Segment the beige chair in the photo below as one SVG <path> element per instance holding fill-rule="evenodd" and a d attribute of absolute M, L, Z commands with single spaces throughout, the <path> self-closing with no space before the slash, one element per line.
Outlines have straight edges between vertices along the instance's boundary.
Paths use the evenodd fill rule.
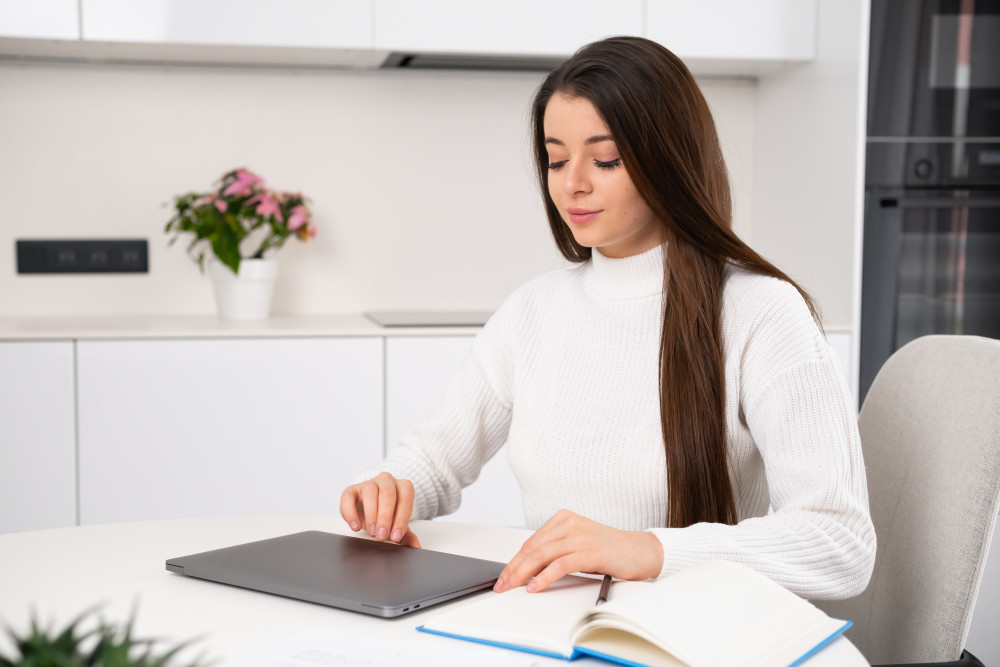
<path fill-rule="evenodd" d="M 892 355 L 875 378 L 862 408 L 859 424 L 867 472 L 871 511 L 878 542 L 874 572 L 868 587 L 858 598 L 816 603 L 830 615 L 855 621 L 847 636 L 872 664 L 917 663 L 972 665 L 982 664 L 963 650 L 1000 504 L 1000 340 L 968 336 L 926 336 L 909 343 Z"/>

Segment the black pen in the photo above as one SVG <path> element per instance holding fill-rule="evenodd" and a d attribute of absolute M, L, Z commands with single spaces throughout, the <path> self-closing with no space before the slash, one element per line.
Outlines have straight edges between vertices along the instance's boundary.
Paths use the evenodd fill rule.
<path fill-rule="evenodd" d="M 612 579 L 611 575 L 604 575 L 597 600 L 596 601 L 595 605 L 600 605 L 607 602 L 611 584 L 612 583 Z"/>

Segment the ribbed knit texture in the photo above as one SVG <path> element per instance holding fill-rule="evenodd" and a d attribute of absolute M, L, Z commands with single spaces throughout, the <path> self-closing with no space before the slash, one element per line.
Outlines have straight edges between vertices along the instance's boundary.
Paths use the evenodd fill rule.
<path fill-rule="evenodd" d="M 431 518 L 452 512 L 460 505 L 461 489 L 475 481 L 483 465 L 506 444 L 510 465 L 522 488 L 526 526 L 536 529 L 560 509 L 568 509 L 606 525 L 632 530 L 650 530 L 662 541 L 665 556 L 661 577 L 704 559 L 728 559 L 748 565 L 801 596 L 811 599 L 849 597 L 865 589 L 874 560 L 875 535 L 868 513 L 867 488 L 855 412 L 837 358 L 818 329 L 798 292 L 787 282 L 727 267 L 723 303 L 728 453 L 739 520 L 738 526 L 704 523 L 680 529 L 664 528 L 668 493 L 659 413 L 658 359 L 662 314 L 662 247 L 636 256 L 614 260 L 595 252 L 591 262 L 543 274 L 515 291 L 478 334 L 471 352 L 428 420 L 408 433 L 379 468 L 414 483 L 416 494 L 414 518 Z"/>

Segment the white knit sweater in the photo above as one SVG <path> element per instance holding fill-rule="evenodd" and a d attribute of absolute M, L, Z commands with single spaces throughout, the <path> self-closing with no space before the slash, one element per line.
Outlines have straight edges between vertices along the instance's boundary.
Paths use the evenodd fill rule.
<path fill-rule="evenodd" d="M 408 433 L 379 468 L 413 482 L 416 492 L 414 518 L 430 518 L 456 511 L 463 488 L 475 481 L 483 465 L 504 446 L 522 490 L 527 526 L 537 528 L 562 507 L 621 530 L 650 530 L 663 542 L 663 576 L 705 559 L 727 559 L 744 563 L 807 599 L 850 597 L 865 589 L 874 562 L 875 536 L 868 512 L 867 489 L 855 411 L 838 362 L 797 291 L 786 282 L 734 268 L 726 270 L 722 317 L 725 359 L 728 453 L 739 522 L 736 526 L 703 523 L 685 528 L 664 528 L 668 493 L 659 413 L 658 357 L 662 312 L 662 247 L 629 258 L 610 259 L 595 251 L 592 261 L 543 274 L 515 291 L 480 332 L 467 359 L 428 420 Z"/>

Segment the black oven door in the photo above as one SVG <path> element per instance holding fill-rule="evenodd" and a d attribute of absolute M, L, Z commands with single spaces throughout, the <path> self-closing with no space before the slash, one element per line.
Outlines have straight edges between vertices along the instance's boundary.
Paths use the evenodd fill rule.
<path fill-rule="evenodd" d="M 932 334 L 972 334 L 1000 339 L 1000 190 L 913 190 L 871 189 L 866 195 L 864 242 L 859 394 L 862 402 L 876 373 L 892 352 L 917 337 Z"/>
<path fill-rule="evenodd" d="M 979 138 L 1000 136 L 1000 0 L 873 0 L 871 10 L 868 123 L 868 137 L 960 137 Z"/>

